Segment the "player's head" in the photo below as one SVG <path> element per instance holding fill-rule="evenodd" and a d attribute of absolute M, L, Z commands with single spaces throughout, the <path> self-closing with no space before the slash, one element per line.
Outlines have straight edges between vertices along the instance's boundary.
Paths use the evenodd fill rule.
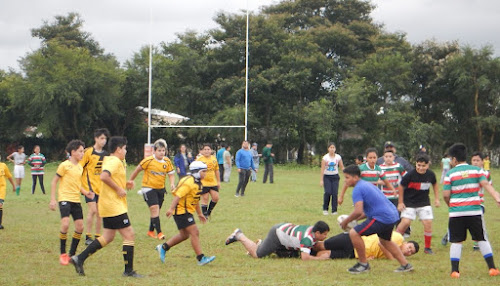
<path fill-rule="evenodd" d="M 417 173 L 421 174 L 425 174 L 427 171 L 429 167 L 430 157 L 426 154 L 418 154 L 416 158 L 416 169 Z"/>
<path fill-rule="evenodd" d="M 153 146 L 155 158 L 158 159 L 159 159 L 163 158 L 166 154 L 167 144 L 165 140 L 163 139 L 159 139 L 155 141 Z"/>
<path fill-rule="evenodd" d="M 377 150 L 374 148 L 367 148 L 365 152 L 367 164 L 368 162 L 370 166 L 376 165 L 375 164 L 377 160 Z"/>
<path fill-rule="evenodd" d="M 269 141 L 266 143 L 266 147 L 271 148 L 273 145 L 273 143 Z"/>
<path fill-rule="evenodd" d="M 316 240 L 321 241 L 325 240 L 327 236 L 330 229 L 327 223 L 323 221 L 319 221 L 315 223 L 312 229 L 312 233 L 313 232 L 316 239 Z"/>
<path fill-rule="evenodd" d="M 221 148 L 223 148 L 227 147 L 227 144 L 224 142 L 223 141 L 220 145 Z"/>
<path fill-rule="evenodd" d="M 33 152 L 37 154 L 40 153 L 40 146 L 39 145 L 35 145 L 33 149 Z"/>
<path fill-rule="evenodd" d="M 484 159 L 488 159 L 489 161 L 489 156 L 490 155 L 486 154 Z"/>
<path fill-rule="evenodd" d="M 355 163 L 358 165 L 362 164 L 364 161 L 363 155 L 359 154 L 355 159 Z"/>
<path fill-rule="evenodd" d="M 448 150 L 448 151 L 449 156 L 450 154 L 451 160 L 450 164 L 454 167 L 458 164 L 466 161 L 467 155 L 467 149 L 465 145 L 461 143 L 454 143 Z"/>
<path fill-rule="evenodd" d="M 384 156 L 383 156 L 385 164 L 389 165 L 394 163 L 395 156 L 393 151 L 388 149 L 384 151 Z"/>
<path fill-rule="evenodd" d="M 104 148 L 110 136 L 110 134 L 107 128 L 99 128 L 94 131 L 94 136 L 95 144 L 99 146 L 100 148 Z"/>
<path fill-rule="evenodd" d="M 207 157 L 211 155 L 212 155 L 212 151 L 211 144 L 209 143 L 204 143 L 202 147 L 201 152 L 202 155 Z"/>
<path fill-rule="evenodd" d="M 75 158 L 78 162 L 79 161 L 83 158 L 84 148 L 85 147 L 84 143 L 80 140 L 71 140 L 67 145 L 65 149 L 70 155 L 71 158 Z"/>
<path fill-rule="evenodd" d="M 254 149 L 257 149 L 258 145 L 255 141 L 252 145 L 253 150 Z"/>
<path fill-rule="evenodd" d="M 419 249 L 419 244 L 415 241 L 409 241 L 407 242 L 403 242 L 403 243 L 400 247 L 401 251 L 403 252 L 404 256 L 410 256 L 415 254 L 418 253 Z"/>
<path fill-rule="evenodd" d="M 22 145 L 18 145 L 17 148 L 17 152 L 19 153 L 23 153 L 24 151 L 24 146 Z"/>
<path fill-rule="evenodd" d="M 345 184 L 350 187 L 356 185 L 360 178 L 360 170 L 358 166 L 356 165 L 350 165 L 346 167 L 345 167 L 343 171 L 345 179 Z"/>
<path fill-rule="evenodd" d="M 182 153 L 186 153 L 187 149 L 186 145 L 185 144 L 181 144 L 179 148 L 179 151 Z"/>
<path fill-rule="evenodd" d="M 242 148 L 245 149 L 249 149 L 249 143 L 250 145 L 249 141 L 245 140 L 242 142 Z"/>
<path fill-rule="evenodd" d="M 109 143 L 109 150 L 110 152 L 121 160 L 125 159 L 125 156 L 127 152 L 126 145 L 127 145 L 127 141 L 126 137 L 118 136 L 114 136 L 110 138 Z"/>
<path fill-rule="evenodd" d="M 484 156 L 482 152 L 477 151 L 473 153 L 471 157 L 471 165 L 476 166 L 482 168 L 483 168 L 484 162 L 483 163 L 484 157 Z"/>
<path fill-rule="evenodd" d="M 227 151 L 230 151 L 231 150 L 231 146 L 228 145 L 226 148 Z"/>
<path fill-rule="evenodd" d="M 204 163 L 200 161 L 194 161 L 189 165 L 189 169 L 191 174 L 195 179 L 200 180 L 204 179 L 207 169 L 207 165 Z"/>
<path fill-rule="evenodd" d="M 328 151 L 331 155 L 332 154 L 336 152 L 336 147 L 334 143 L 333 142 L 329 142 L 331 143 L 328 143 Z"/>

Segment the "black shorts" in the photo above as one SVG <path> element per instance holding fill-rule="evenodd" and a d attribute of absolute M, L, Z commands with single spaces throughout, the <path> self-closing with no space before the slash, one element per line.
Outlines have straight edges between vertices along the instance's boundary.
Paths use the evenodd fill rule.
<path fill-rule="evenodd" d="M 451 243 L 456 242 L 461 242 L 466 240 L 467 236 L 467 231 L 468 229 L 473 240 L 478 241 L 485 241 L 485 232 L 482 217 L 480 214 L 475 216 L 453 217 L 449 217 L 449 240 Z"/>
<path fill-rule="evenodd" d="M 80 203 L 64 201 L 60 201 L 62 202 L 59 202 L 59 211 L 60 209 L 61 218 L 68 217 L 71 215 L 74 221 L 81 219 L 83 219 L 83 213 L 82 208 Z"/>
<path fill-rule="evenodd" d="M 93 202 L 98 203 L 98 201 L 99 195 L 95 193 L 94 194 L 94 198 L 92 199 L 87 198 L 89 197 L 83 196 L 85 197 L 85 201 L 86 203 Z"/>
<path fill-rule="evenodd" d="M 103 222 L 103 227 L 107 229 L 122 229 L 131 226 L 131 224 L 127 213 L 125 213 L 120 215 L 112 217 L 104 217 L 102 218 Z"/>
<path fill-rule="evenodd" d="M 355 258 L 354 247 L 348 233 L 342 233 L 335 236 L 331 237 L 324 241 L 324 246 L 326 250 L 330 250 L 330 258 L 332 259 L 351 258 Z"/>
<path fill-rule="evenodd" d="M 218 192 L 219 192 L 219 188 L 216 186 L 212 186 L 208 187 L 203 187 L 202 190 L 201 195 L 208 193 L 212 190 Z"/>
<path fill-rule="evenodd" d="M 161 189 L 150 189 L 149 191 L 145 192 L 143 190 L 143 196 L 144 200 L 147 204 L 150 207 L 154 205 L 159 205 L 160 209 L 162 206 L 164 201 L 164 197 L 166 193 L 166 192 L 165 188 Z"/>
<path fill-rule="evenodd" d="M 190 226 L 190 225 L 194 225 L 196 223 L 192 214 L 188 213 L 184 213 L 186 214 L 176 215 L 174 215 L 174 220 L 177 226 L 178 230 L 184 229 Z"/>
<path fill-rule="evenodd" d="M 367 218 L 363 223 L 354 227 L 354 229 L 359 235 L 364 236 L 368 236 L 374 234 L 378 234 L 379 238 L 390 241 L 391 240 L 392 232 L 394 227 L 394 223 L 392 224 L 385 224 L 378 221 L 372 218 Z"/>

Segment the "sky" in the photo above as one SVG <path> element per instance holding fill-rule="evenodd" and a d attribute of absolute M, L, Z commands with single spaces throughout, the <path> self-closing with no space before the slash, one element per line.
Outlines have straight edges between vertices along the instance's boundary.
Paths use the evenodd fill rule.
<path fill-rule="evenodd" d="M 142 47 L 150 43 L 171 42 L 175 40 L 177 35 L 191 29 L 201 33 L 217 26 L 213 19 L 218 12 L 241 13 L 247 8 L 253 12 L 258 12 L 260 7 L 275 4 L 278 0 L 92 0 L 0 0 L 0 69 L 6 70 L 10 68 L 19 70 L 18 60 L 40 47 L 40 40 L 31 37 L 31 29 L 40 27 L 44 21 L 53 22 L 55 15 L 66 15 L 70 12 L 78 12 L 84 21 L 83 30 L 91 33 L 104 49 L 106 53 L 113 53 L 122 64 Z M 371 15 L 376 23 L 383 24 L 386 32 L 404 32 L 411 43 L 416 44 L 432 39 L 442 42 L 458 40 L 460 44 L 479 48 L 490 44 L 493 48 L 495 57 L 500 56 L 500 1 L 496 0 L 370 0 L 377 6 Z"/>

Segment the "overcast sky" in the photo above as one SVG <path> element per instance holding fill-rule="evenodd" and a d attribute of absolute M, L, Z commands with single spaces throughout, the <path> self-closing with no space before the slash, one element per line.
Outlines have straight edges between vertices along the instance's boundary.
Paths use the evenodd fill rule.
<path fill-rule="evenodd" d="M 65 15 L 69 12 L 78 12 L 85 22 L 84 30 L 90 32 L 107 53 L 113 53 L 122 63 L 150 41 L 157 44 L 163 41 L 168 42 L 175 40 L 177 33 L 182 33 L 189 29 L 202 32 L 214 27 L 213 18 L 218 11 L 241 13 L 247 6 L 247 0 L 107 0 L 0 0 L 0 69 L 14 68 L 19 69 L 18 60 L 30 52 L 39 48 L 40 42 L 31 37 L 30 29 L 40 27 L 45 19 L 53 23 L 55 15 Z M 457 40 L 462 44 L 468 44 L 475 48 L 479 48 L 488 44 L 492 45 L 496 56 L 500 56 L 500 0 L 371 0 L 377 6 L 372 15 L 376 23 L 384 23 L 386 31 L 393 32 L 398 31 L 405 32 L 410 43 L 417 43 L 433 38 L 441 42 Z M 252 11 L 258 11 L 259 7 L 279 2 L 278 0 L 248 0 L 248 8 Z M 150 24 L 150 10 L 154 24 Z"/>

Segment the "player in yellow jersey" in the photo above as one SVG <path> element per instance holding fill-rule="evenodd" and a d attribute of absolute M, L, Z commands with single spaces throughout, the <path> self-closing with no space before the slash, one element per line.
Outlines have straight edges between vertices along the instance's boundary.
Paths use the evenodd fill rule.
<path fill-rule="evenodd" d="M 157 245 L 156 248 L 160 256 L 160 259 L 164 264 L 166 252 L 172 247 L 190 238 L 193 249 L 197 257 L 198 263 L 201 266 L 209 263 L 215 259 L 215 256 L 206 257 L 202 252 L 199 237 L 199 231 L 196 225 L 193 215 L 195 211 L 202 223 L 206 223 L 206 217 L 202 212 L 199 203 L 200 196 L 202 189 L 201 181 L 206 178 L 207 170 L 207 165 L 199 161 L 193 161 L 189 167 L 191 174 L 182 178 L 173 192 L 174 198 L 169 209 L 166 214 L 169 217 L 173 216 L 180 233 L 172 237 L 165 243 Z"/>
<path fill-rule="evenodd" d="M 2 226 L 3 210 L 3 206 L 6 195 L 6 187 L 7 187 L 5 179 L 6 178 L 9 180 L 13 188 L 14 193 L 16 189 L 14 181 L 12 178 L 12 175 L 9 170 L 6 164 L 0 162 L 0 229 L 4 229 L 3 224 Z"/>
<path fill-rule="evenodd" d="M 220 179 L 219 166 L 216 157 L 212 155 L 212 149 L 210 144 L 205 143 L 201 151 L 202 156 L 201 156 L 195 160 L 200 161 L 207 165 L 207 174 L 201 182 L 203 186 L 201 197 L 201 208 L 206 218 L 209 218 L 211 214 L 219 199 L 220 183 Z M 210 205 L 208 203 L 210 193 L 211 198 Z"/>
<path fill-rule="evenodd" d="M 60 264 L 65 265 L 69 263 L 70 256 L 74 255 L 81 238 L 83 230 L 83 214 L 80 199 L 80 194 L 84 194 L 87 198 L 93 198 L 94 193 L 87 191 L 82 188 L 81 179 L 83 169 L 78 163 L 82 159 L 84 152 L 84 143 L 79 140 L 72 140 L 67 144 L 66 151 L 70 154 L 70 158 L 59 165 L 51 185 L 51 200 L 49 206 L 51 210 L 55 211 L 57 203 L 59 201 L 59 208 L 61 216 L 60 239 Z M 70 214 L 74 220 L 75 228 L 69 253 L 70 255 L 66 254 L 66 248 L 67 234 L 69 227 L 69 218 Z M 56 188 L 58 195 L 58 199 L 56 200 Z M 60 187 L 57 189 L 58 181 Z"/>
<path fill-rule="evenodd" d="M 71 257 L 70 261 L 75 267 L 76 272 L 81 276 L 85 276 L 83 265 L 85 261 L 89 256 L 113 241 L 117 231 L 119 232 L 123 239 L 122 251 L 124 260 L 125 268 L 123 276 L 128 277 L 143 277 L 133 270 L 134 246 L 134 231 L 132 227 L 127 213 L 128 208 L 125 188 L 130 189 L 134 187 L 133 184 L 127 184 L 126 179 L 126 173 L 124 161 L 127 151 L 127 138 L 115 136 L 110 138 L 109 143 L 110 156 L 105 157 L 102 167 L 102 172 L 100 177 L 103 183 L 103 188 L 101 188 L 98 212 L 103 221 L 103 234 L 92 242 L 82 253 Z"/>
<path fill-rule="evenodd" d="M 164 139 L 159 139 L 153 144 L 154 151 L 153 155 L 147 157 L 141 161 L 130 177 L 128 183 L 132 184 L 137 175 L 144 170 L 144 173 L 142 181 L 142 195 L 150 210 L 150 223 L 149 230 L 147 234 L 148 236 L 162 240 L 166 238 L 165 237 L 161 230 L 159 212 L 163 204 L 166 191 L 165 188 L 165 180 L 168 173 L 170 184 L 170 188 L 172 191 L 175 187 L 175 169 L 169 158 L 165 157 L 167 144 Z M 157 235 L 153 232 L 156 228 Z"/>
<path fill-rule="evenodd" d="M 82 183 L 83 188 L 87 191 L 95 192 L 95 195 L 93 199 L 86 198 L 85 200 L 87 204 L 88 209 L 86 221 L 86 229 L 85 244 L 88 245 L 92 242 L 92 227 L 95 217 L 95 238 L 100 236 L 102 222 L 97 210 L 97 206 L 100 190 L 102 183 L 100 176 L 102 168 L 102 164 L 104 157 L 110 155 L 104 148 L 109 137 L 109 131 L 105 128 L 94 130 L 94 140 L 95 142 L 93 146 L 85 149 L 83 158 L 80 160 L 80 164 L 83 168 Z"/>

